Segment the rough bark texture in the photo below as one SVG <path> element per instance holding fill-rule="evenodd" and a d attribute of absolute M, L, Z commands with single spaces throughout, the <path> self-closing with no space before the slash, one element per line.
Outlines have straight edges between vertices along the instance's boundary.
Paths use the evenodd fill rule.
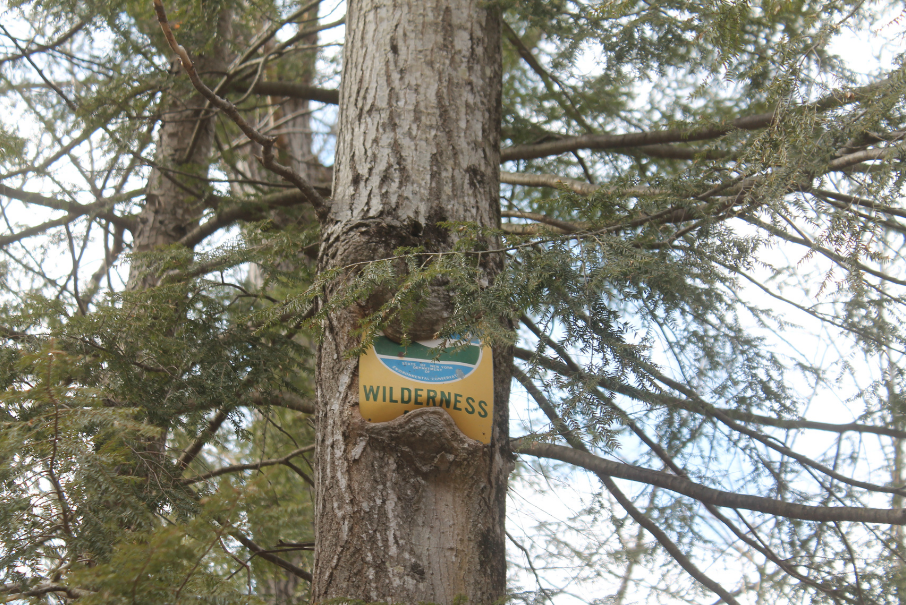
<path fill-rule="evenodd" d="M 199 194 L 205 190 L 214 132 L 213 112 L 202 115 L 205 99 L 189 85 L 178 60 L 172 63 L 181 76 L 174 78 L 174 89 L 170 91 L 164 106 L 154 164 L 148 181 L 145 205 L 139 214 L 133 236 L 133 252 L 140 253 L 170 245 L 178 241 L 196 225 L 204 207 L 204 201 Z M 228 62 L 226 49 L 221 44 L 230 37 L 231 15 L 229 9 L 219 12 L 216 22 L 219 45 L 210 52 L 193 56 L 196 69 L 201 76 L 212 73 L 223 73 Z M 144 275 L 142 263 L 133 263 L 128 282 L 129 289 L 140 290 L 156 285 L 153 276 Z"/>
<path fill-rule="evenodd" d="M 434 250 L 450 249 L 455 237 L 437 226 L 438 221 L 468 221 L 487 226 L 499 225 L 500 24 L 498 15 L 480 0 L 356 0 L 349 2 L 332 211 L 322 226 L 321 269 L 386 257 L 399 245 L 421 245 Z M 357 343 L 353 334 L 361 309 L 349 309 L 329 314 L 318 356 L 318 471 L 314 603 L 337 597 L 401 603 L 451 603 L 461 594 L 473 604 L 489 604 L 505 594 L 504 518 L 506 483 L 511 464 L 507 438 L 507 410 L 510 360 L 502 350 L 495 351 L 495 428 L 489 447 L 463 436 L 446 412 L 435 408 L 415 411 L 388 423 L 365 423 L 358 410 L 358 361 L 343 357 Z M 443 309 L 424 320 L 432 326 L 445 317 Z M 486 268 L 491 279 L 501 268 L 493 258 Z M 444 295 L 435 297 L 443 308 Z"/>

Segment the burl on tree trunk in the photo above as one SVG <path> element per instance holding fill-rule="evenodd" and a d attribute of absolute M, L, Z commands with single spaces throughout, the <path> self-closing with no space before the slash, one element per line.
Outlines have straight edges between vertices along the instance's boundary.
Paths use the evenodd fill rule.
<path fill-rule="evenodd" d="M 442 221 L 466 221 L 493 228 L 499 224 L 500 16 L 482 0 L 351 0 L 348 4 L 346 38 L 332 207 L 322 225 L 320 267 L 324 270 L 388 256 L 400 245 L 420 245 L 430 250 L 450 250 L 456 237 L 436 224 Z M 437 408 L 417 410 L 387 423 L 371 424 L 361 418 L 358 405 L 358 360 L 343 357 L 355 344 L 359 309 L 332 312 L 324 322 L 324 336 L 318 352 L 318 471 L 314 603 L 340 597 L 400 603 L 430 602 L 448 604 L 461 595 L 474 605 L 491 603 L 505 594 L 505 493 L 511 463 L 507 434 L 510 360 L 503 350 L 494 350 L 495 407 L 493 435 L 489 446 L 463 436 L 446 412 Z M 445 314 L 440 308 L 421 330 L 432 333 Z M 491 279 L 500 269 L 500 259 L 490 261 L 487 270 Z"/>

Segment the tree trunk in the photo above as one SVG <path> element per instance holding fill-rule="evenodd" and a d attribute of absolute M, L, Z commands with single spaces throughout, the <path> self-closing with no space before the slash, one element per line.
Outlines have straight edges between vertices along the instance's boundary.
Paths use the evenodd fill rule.
<path fill-rule="evenodd" d="M 469 221 L 486 227 L 499 225 L 500 23 L 498 14 L 481 0 L 356 0 L 349 1 L 332 208 L 323 224 L 319 265 L 325 270 L 389 256 L 398 245 L 421 245 L 430 250 L 450 250 L 455 236 L 436 225 L 441 221 Z M 494 429 L 489 446 L 463 436 L 446 412 L 438 408 L 420 409 L 386 423 L 367 423 L 358 409 L 358 360 L 343 357 L 354 345 L 359 308 L 330 312 L 318 353 L 318 471 L 314 603 L 340 597 L 400 603 L 430 602 L 448 604 L 463 595 L 473 604 L 487 604 L 505 595 L 504 517 L 507 476 L 511 466 L 507 432 L 510 359 L 503 350 L 494 350 Z M 492 259 L 485 268 L 492 280 L 502 261 Z M 335 285 L 326 292 L 327 299 L 341 286 Z"/>
<path fill-rule="evenodd" d="M 133 253 L 145 253 L 177 243 L 192 227 L 196 226 L 204 208 L 204 200 L 214 135 L 213 111 L 204 116 L 205 99 L 188 84 L 184 76 L 175 80 L 163 105 L 154 164 L 146 186 L 146 200 L 137 218 L 132 249 Z M 168 420 L 157 417 L 150 409 L 148 419 L 162 428 L 159 436 L 145 439 L 141 445 L 136 447 L 138 468 L 127 470 L 152 478 L 162 467 L 168 433 Z M 207 54 L 199 54 L 194 59 L 196 71 L 203 77 L 211 73 L 223 73 L 228 63 L 223 42 L 229 38 L 233 13 L 224 8 L 215 17 L 219 44 Z M 140 258 L 131 260 L 127 290 L 141 291 L 158 285 L 159 277 L 156 271 L 149 271 L 147 264 Z M 177 59 L 172 63 L 182 74 L 182 67 Z"/>
<path fill-rule="evenodd" d="M 147 183 L 146 201 L 137 218 L 137 226 L 133 235 L 133 253 L 147 252 L 176 243 L 196 225 L 204 209 L 204 199 L 214 135 L 213 110 L 204 115 L 205 99 L 191 87 L 184 75 L 174 79 L 173 89 L 168 92 L 168 98 L 162 106 L 163 111 L 154 164 Z M 193 55 L 196 71 L 202 76 L 224 73 L 228 62 L 226 49 L 222 42 L 229 39 L 232 13 L 225 9 L 216 14 L 216 24 L 219 43 L 210 53 Z M 154 276 L 145 274 L 143 263 L 132 263 L 128 283 L 128 290 L 144 290 L 157 284 Z M 174 67 L 181 75 L 183 71 L 178 60 L 174 60 Z M 189 48 L 194 48 L 193 41 L 188 40 Z"/>

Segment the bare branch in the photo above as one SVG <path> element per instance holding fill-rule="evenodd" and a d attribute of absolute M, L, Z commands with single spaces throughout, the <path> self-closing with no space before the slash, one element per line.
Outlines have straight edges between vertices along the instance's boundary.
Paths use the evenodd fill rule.
<path fill-rule="evenodd" d="M 177 467 L 182 470 L 186 469 L 201 451 L 203 447 L 214 435 L 227 418 L 229 414 L 228 410 L 221 408 L 210 420 L 202 433 L 182 452 L 177 461 Z"/>
<path fill-rule="evenodd" d="M 294 457 L 313 450 L 315 446 L 311 445 L 293 451 L 281 458 L 264 460 L 253 463 L 241 464 L 226 466 L 204 474 L 182 479 L 179 484 L 186 485 L 190 485 L 196 483 L 226 474 L 250 470 L 256 470 L 271 466 L 285 464 Z"/>
<path fill-rule="evenodd" d="M 822 522 L 843 521 L 897 525 L 906 525 L 906 509 L 880 509 L 864 507 L 828 507 L 801 505 L 763 497 L 716 490 L 672 474 L 607 460 L 570 447 L 541 443 L 518 444 L 514 447 L 520 452 L 544 458 L 554 459 L 587 469 L 599 475 L 604 475 L 648 484 L 679 493 L 715 506 L 749 510 L 788 518 Z"/>
<path fill-rule="evenodd" d="M 328 89 L 286 81 L 257 81 L 251 87 L 251 92 L 255 94 L 290 98 L 314 101 L 334 105 L 339 104 L 339 91 L 334 89 Z M 248 82 L 242 81 L 234 81 L 227 86 L 228 90 L 245 92 L 249 90 Z"/>
<path fill-rule="evenodd" d="M 313 581 L 312 574 L 275 555 L 271 552 L 261 547 L 237 530 L 231 529 L 228 533 L 254 553 L 254 555 L 266 560 L 299 577 L 309 582 Z"/>

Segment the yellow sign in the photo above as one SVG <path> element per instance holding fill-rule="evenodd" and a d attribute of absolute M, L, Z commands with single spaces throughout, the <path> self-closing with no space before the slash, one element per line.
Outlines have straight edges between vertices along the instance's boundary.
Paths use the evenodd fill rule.
<path fill-rule="evenodd" d="M 490 442 L 493 417 L 493 365 L 491 349 L 476 341 L 447 343 L 448 347 L 458 346 L 456 350 L 446 351 L 439 355 L 432 355 L 431 351 L 441 344 L 440 340 L 414 342 L 404 347 L 382 336 L 375 339 L 374 344 L 359 360 L 359 395 L 360 413 L 365 420 L 372 422 L 386 422 L 411 411 L 425 407 L 440 407 L 449 413 L 458 427 L 466 436 L 486 444 Z"/>

